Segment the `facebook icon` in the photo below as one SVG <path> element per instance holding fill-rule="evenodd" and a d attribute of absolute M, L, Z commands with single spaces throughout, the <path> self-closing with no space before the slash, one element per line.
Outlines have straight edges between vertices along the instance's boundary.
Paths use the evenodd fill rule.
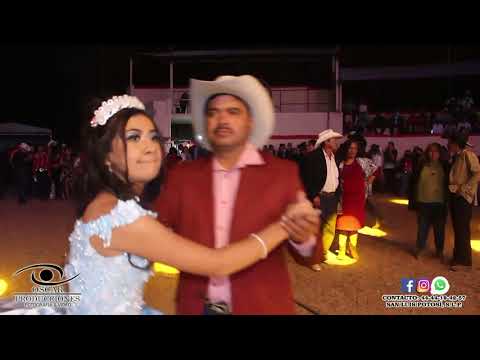
<path fill-rule="evenodd" d="M 404 292 L 408 293 L 412 293 L 415 288 L 416 284 L 416 283 L 415 279 L 407 278 L 402 278 L 401 281 L 401 291 Z"/>

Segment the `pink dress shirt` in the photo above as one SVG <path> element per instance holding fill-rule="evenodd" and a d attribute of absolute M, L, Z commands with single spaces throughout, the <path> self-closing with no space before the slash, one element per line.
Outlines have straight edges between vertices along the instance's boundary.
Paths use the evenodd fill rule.
<path fill-rule="evenodd" d="M 214 206 L 214 221 L 215 247 L 220 248 L 228 245 L 230 236 L 230 231 L 236 198 L 241 176 L 241 169 L 247 166 L 254 165 L 264 165 L 264 160 L 253 144 L 248 143 L 238 162 L 230 171 L 223 168 L 216 158 L 213 159 L 213 184 Z M 231 288 L 229 277 L 216 277 L 210 278 L 208 288 L 208 297 L 211 302 L 226 302 L 232 309 Z M 308 241 L 300 245 L 290 242 L 295 249 L 303 256 L 311 256 L 315 243 L 315 236 Z"/>

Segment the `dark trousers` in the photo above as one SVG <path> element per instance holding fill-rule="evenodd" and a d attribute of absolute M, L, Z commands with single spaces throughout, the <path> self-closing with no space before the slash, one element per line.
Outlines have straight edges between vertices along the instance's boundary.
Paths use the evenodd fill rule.
<path fill-rule="evenodd" d="M 393 169 L 384 169 L 385 187 L 385 191 L 388 192 L 392 193 L 395 192 L 395 169 L 391 168 Z"/>
<path fill-rule="evenodd" d="M 37 195 L 40 199 L 44 200 L 48 200 L 50 194 L 51 188 L 51 180 L 49 175 L 48 172 L 44 171 L 42 172 L 38 171 L 36 172 L 37 184 L 36 182 Z"/>
<path fill-rule="evenodd" d="M 328 196 L 320 195 L 320 209 L 322 213 L 321 216 L 321 226 L 320 230 L 322 238 L 322 246 L 324 261 L 326 258 L 326 256 L 335 238 L 336 226 L 337 213 L 338 199 L 338 195 L 330 195 Z"/>
<path fill-rule="evenodd" d="M 61 172 L 61 168 L 53 169 L 51 181 L 54 183 L 55 187 L 55 196 L 56 198 L 60 198 L 62 195 L 62 184 L 60 180 Z"/>
<path fill-rule="evenodd" d="M 435 245 L 437 252 L 443 252 L 445 235 L 446 215 L 445 206 L 440 203 L 418 203 L 417 220 L 418 227 L 417 236 L 417 249 L 425 249 L 430 228 L 433 227 L 434 233 Z"/>
<path fill-rule="evenodd" d="M 466 201 L 462 196 L 452 195 L 450 203 L 451 216 L 454 230 L 454 251 L 453 260 L 456 264 L 468 266 L 472 266 L 470 225 L 472 214 L 472 205 Z"/>
<path fill-rule="evenodd" d="M 25 171 L 17 171 L 16 170 L 14 180 L 19 203 L 24 203 L 27 201 L 28 187 L 29 178 Z"/>

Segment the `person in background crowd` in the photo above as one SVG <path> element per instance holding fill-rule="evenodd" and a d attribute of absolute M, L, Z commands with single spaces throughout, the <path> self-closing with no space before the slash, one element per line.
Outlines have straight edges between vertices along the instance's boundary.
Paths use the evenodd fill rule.
<path fill-rule="evenodd" d="M 359 115 L 357 125 L 358 123 L 357 129 L 358 131 L 363 132 L 366 130 L 369 123 L 368 111 L 368 107 L 364 98 L 361 101 L 358 109 Z"/>
<path fill-rule="evenodd" d="M 276 153 L 274 145 L 270 144 L 268 147 L 269 151 L 270 151 L 271 155 L 276 156 Z"/>
<path fill-rule="evenodd" d="M 392 116 L 392 117 L 389 122 L 390 128 L 390 136 L 393 136 L 404 132 L 404 121 L 403 116 L 402 118 L 400 114 L 397 110 Z"/>
<path fill-rule="evenodd" d="M 287 143 L 286 154 L 286 159 L 291 160 L 295 160 L 295 149 L 293 147 L 292 143 Z"/>
<path fill-rule="evenodd" d="M 64 200 L 69 200 L 72 194 L 73 188 L 73 179 L 74 159 L 71 150 L 67 148 L 64 152 L 61 161 L 60 186 L 60 197 Z"/>
<path fill-rule="evenodd" d="M 280 144 L 279 148 L 277 152 L 277 157 L 279 157 L 281 159 L 285 159 L 287 158 L 287 154 L 285 146 L 285 144 Z"/>
<path fill-rule="evenodd" d="M 312 139 L 307 142 L 306 149 L 307 153 L 309 153 L 315 150 L 315 148 L 316 140 Z"/>
<path fill-rule="evenodd" d="M 425 250 L 428 234 L 431 227 L 433 226 L 436 251 L 436 255 L 443 264 L 444 258 L 443 253 L 448 203 L 447 199 L 448 189 L 448 176 L 449 172 L 448 163 L 441 160 L 441 146 L 437 143 L 432 143 L 427 148 L 418 165 L 414 168 L 409 189 L 409 210 L 417 210 L 417 240 L 414 255 L 418 259 Z"/>
<path fill-rule="evenodd" d="M 335 132 L 331 129 L 327 129 L 319 134 L 316 144 L 316 149 L 308 154 L 302 170 L 302 178 L 308 197 L 321 212 L 322 221 L 320 231 L 321 244 L 317 245 L 311 268 L 315 271 L 322 271 L 322 263 L 327 261 L 335 235 L 338 205 L 341 194 L 341 188 L 339 185 L 339 172 L 335 157 L 335 153 L 338 148 L 337 139 L 344 137 L 340 134 Z"/>
<path fill-rule="evenodd" d="M 436 119 L 433 124 L 432 131 L 430 132 L 434 135 L 442 135 L 444 131 L 444 128 L 442 123 L 437 119 Z"/>
<path fill-rule="evenodd" d="M 64 150 L 57 145 L 52 148 L 49 159 L 50 158 L 51 171 L 52 177 L 51 175 L 52 184 L 54 188 L 54 198 L 61 198 L 63 193 L 60 176 L 61 177 L 62 170 L 65 154 Z"/>
<path fill-rule="evenodd" d="M 462 120 L 458 123 L 457 127 L 457 131 L 463 133 L 467 136 L 469 136 L 471 131 L 471 125 L 466 116 L 464 116 Z"/>
<path fill-rule="evenodd" d="M 410 150 L 406 150 L 403 157 L 400 161 L 399 168 L 397 175 L 399 179 L 399 184 L 397 194 L 400 196 L 406 196 L 408 192 L 408 187 L 410 180 L 411 175 L 413 171 L 414 161 L 414 155 Z"/>
<path fill-rule="evenodd" d="M 175 166 L 178 163 L 182 161 L 182 159 L 178 154 L 177 150 L 172 146 L 171 148 L 170 146 L 169 152 L 166 158 L 166 169 L 169 170 Z"/>
<path fill-rule="evenodd" d="M 462 109 L 464 113 L 469 113 L 471 110 L 474 104 L 474 101 L 470 90 L 466 90 L 465 94 L 460 103 L 461 103 Z"/>
<path fill-rule="evenodd" d="M 21 143 L 14 149 L 10 155 L 10 162 L 13 169 L 14 179 L 19 204 L 26 204 L 28 199 L 29 187 L 30 182 L 31 178 L 32 164 L 32 148 L 25 143 Z"/>
<path fill-rule="evenodd" d="M 178 147 L 179 155 L 182 159 L 183 161 L 187 161 L 191 160 L 191 157 L 187 147 L 185 145 L 181 144 Z"/>
<path fill-rule="evenodd" d="M 365 218 L 365 202 L 368 195 L 368 185 L 372 184 L 375 178 L 374 174 L 377 168 L 371 159 L 365 158 L 359 151 L 360 146 L 356 141 L 347 140 L 346 153 L 339 154 L 340 161 L 339 170 L 339 176 L 342 195 L 341 200 L 340 213 L 337 219 L 336 228 L 339 232 L 339 250 L 337 260 L 343 260 L 347 259 L 346 253 L 348 240 L 348 251 L 350 256 L 355 259 L 358 259 L 357 245 L 358 235 L 358 230 L 364 226 Z"/>
<path fill-rule="evenodd" d="M 51 190 L 51 179 L 50 175 L 51 169 L 47 151 L 44 145 L 39 145 L 37 151 L 33 156 L 33 161 L 32 172 L 34 179 L 37 197 L 38 195 L 41 200 L 48 200 Z"/>
<path fill-rule="evenodd" d="M 470 225 L 472 214 L 472 205 L 477 205 L 477 194 L 478 182 L 480 178 L 480 166 L 478 158 L 469 148 L 468 138 L 463 134 L 457 133 L 450 137 L 448 144 L 449 151 L 453 158 L 451 169 L 449 175 L 450 208 L 453 227 L 454 229 L 454 253 L 450 269 L 452 271 L 470 270 L 472 266 L 471 241 Z"/>
<path fill-rule="evenodd" d="M 384 167 L 385 187 L 386 192 L 394 192 L 395 176 L 395 170 L 397 162 L 398 151 L 396 150 L 393 142 L 389 142 L 387 147 L 384 153 L 383 160 L 384 158 Z"/>

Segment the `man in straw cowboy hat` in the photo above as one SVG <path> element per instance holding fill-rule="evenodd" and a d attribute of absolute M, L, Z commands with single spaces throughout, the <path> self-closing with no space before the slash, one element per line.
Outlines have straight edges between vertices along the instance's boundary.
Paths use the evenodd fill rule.
<path fill-rule="evenodd" d="M 177 165 L 167 176 L 165 186 L 156 202 L 159 220 L 172 228 L 179 234 L 205 245 L 218 248 L 239 240 L 275 221 L 288 204 L 301 200 L 303 190 L 296 165 L 292 162 L 281 160 L 258 151 L 269 140 L 275 125 L 274 110 L 271 97 L 266 88 L 253 76 L 222 76 L 213 81 L 192 80 L 190 88 L 192 119 L 196 137 L 206 149 L 212 151 L 211 156 Z M 282 249 L 278 248 L 264 260 L 230 277 L 210 278 L 181 273 L 177 295 L 177 314 L 295 314 L 294 303 L 286 261 Z M 290 232 L 289 249 L 305 256 L 311 255 L 316 241 L 314 234 L 318 231 L 319 222 L 318 215 L 289 221 L 296 230 Z"/>
<path fill-rule="evenodd" d="M 302 170 L 302 177 L 306 190 L 308 199 L 312 201 L 316 207 L 320 208 L 322 221 L 319 235 L 322 241 L 317 243 L 317 247 L 312 263 L 309 264 L 313 270 L 317 271 L 321 270 L 320 263 L 326 262 L 329 250 L 333 242 L 335 235 L 337 212 L 337 208 L 340 196 L 339 177 L 338 167 L 335 160 L 335 153 L 338 147 L 337 139 L 344 137 L 340 134 L 335 132 L 331 129 L 327 129 L 319 134 L 318 139 L 315 145 L 315 150 L 308 154 Z"/>
<path fill-rule="evenodd" d="M 449 151 L 452 156 L 452 165 L 449 176 L 450 206 L 453 227 L 454 229 L 454 252 L 450 270 L 455 271 L 470 270 L 472 266 L 470 223 L 472 215 L 472 204 L 477 204 L 477 188 L 480 177 L 480 165 L 476 154 L 468 148 L 473 146 L 469 144 L 467 136 L 461 133 L 456 133 L 449 138 L 448 145 Z"/>

